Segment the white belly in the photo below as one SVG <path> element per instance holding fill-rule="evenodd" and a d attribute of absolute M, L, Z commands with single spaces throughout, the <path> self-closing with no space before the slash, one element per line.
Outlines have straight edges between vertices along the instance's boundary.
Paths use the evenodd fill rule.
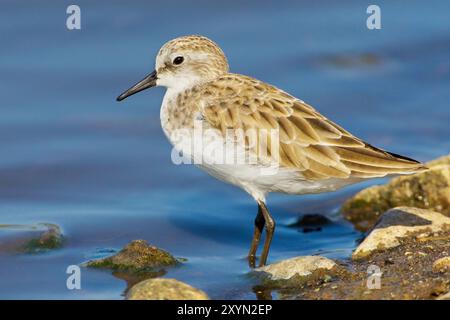
<path fill-rule="evenodd" d="M 199 167 L 218 179 L 240 187 L 246 191 L 257 200 L 264 200 L 267 193 L 274 192 L 299 195 L 304 194 L 310 194 L 334 191 L 347 185 L 355 183 L 360 181 L 360 179 L 329 179 L 317 181 L 309 181 L 304 179 L 299 171 L 291 169 L 281 168 L 271 174 L 260 174 L 267 168 L 249 165 L 239 165 L 235 166 L 227 165 L 199 165 Z"/>

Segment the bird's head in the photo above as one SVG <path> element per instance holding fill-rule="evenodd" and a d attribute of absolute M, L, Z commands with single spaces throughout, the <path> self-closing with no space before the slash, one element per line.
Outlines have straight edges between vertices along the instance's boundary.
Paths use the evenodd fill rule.
<path fill-rule="evenodd" d="M 116 100 L 120 101 L 136 93 L 151 87 L 158 86 L 163 86 L 169 89 L 182 90 L 193 87 L 193 86 L 211 81 L 224 74 L 228 73 L 229 68 L 226 57 L 223 52 L 217 44 L 208 38 L 201 36 L 184 36 L 172 40 L 164 44 L 159 51 L 156 58 L 155 70 L 149 75 L 119 96 Z"/>

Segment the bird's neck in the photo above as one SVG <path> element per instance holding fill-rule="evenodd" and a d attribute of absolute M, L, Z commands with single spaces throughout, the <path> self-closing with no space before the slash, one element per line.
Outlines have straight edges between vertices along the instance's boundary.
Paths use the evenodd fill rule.
<path fill-rule="evenodd" d="M 163 130 L 171 142 L 171 135 L 175 130 L 184 129 L 192 129 L 194 125 L 194 121 L 199 107 L 196 103 L 189 103 L 187 98 L 188 94 L 193 88 L 189 87 L 185 88 L 168 88 L 164 96 L 160 112 L 160 117 Z"/>

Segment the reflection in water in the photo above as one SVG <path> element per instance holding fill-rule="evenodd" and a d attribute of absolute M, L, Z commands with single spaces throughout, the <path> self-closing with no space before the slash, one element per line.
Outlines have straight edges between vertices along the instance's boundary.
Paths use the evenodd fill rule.
<path fill-rule="evenodd" d="M 112 275 L 117 278 L 125 281 L 127 286 L 122 295 L 125 296 L 131 287 L 140 282 L 148 279 L 160 277 L 164 276 L 167 272 L 164 270 L 158 270 L 160 271 L 150 272 L 145 272 L 135 273 L 133 274 L 125 272 L 117 271 L 112 272 Z"/>

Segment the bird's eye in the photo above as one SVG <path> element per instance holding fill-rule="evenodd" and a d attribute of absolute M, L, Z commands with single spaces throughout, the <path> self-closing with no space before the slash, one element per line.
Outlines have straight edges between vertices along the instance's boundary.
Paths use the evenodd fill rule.
<path fill-rule="evenodd" d="M 173 61 L 173 64 L 176 65 L 180 65 L 184 60 L 185 59 L 181 56 L 176 57 Z"/>

